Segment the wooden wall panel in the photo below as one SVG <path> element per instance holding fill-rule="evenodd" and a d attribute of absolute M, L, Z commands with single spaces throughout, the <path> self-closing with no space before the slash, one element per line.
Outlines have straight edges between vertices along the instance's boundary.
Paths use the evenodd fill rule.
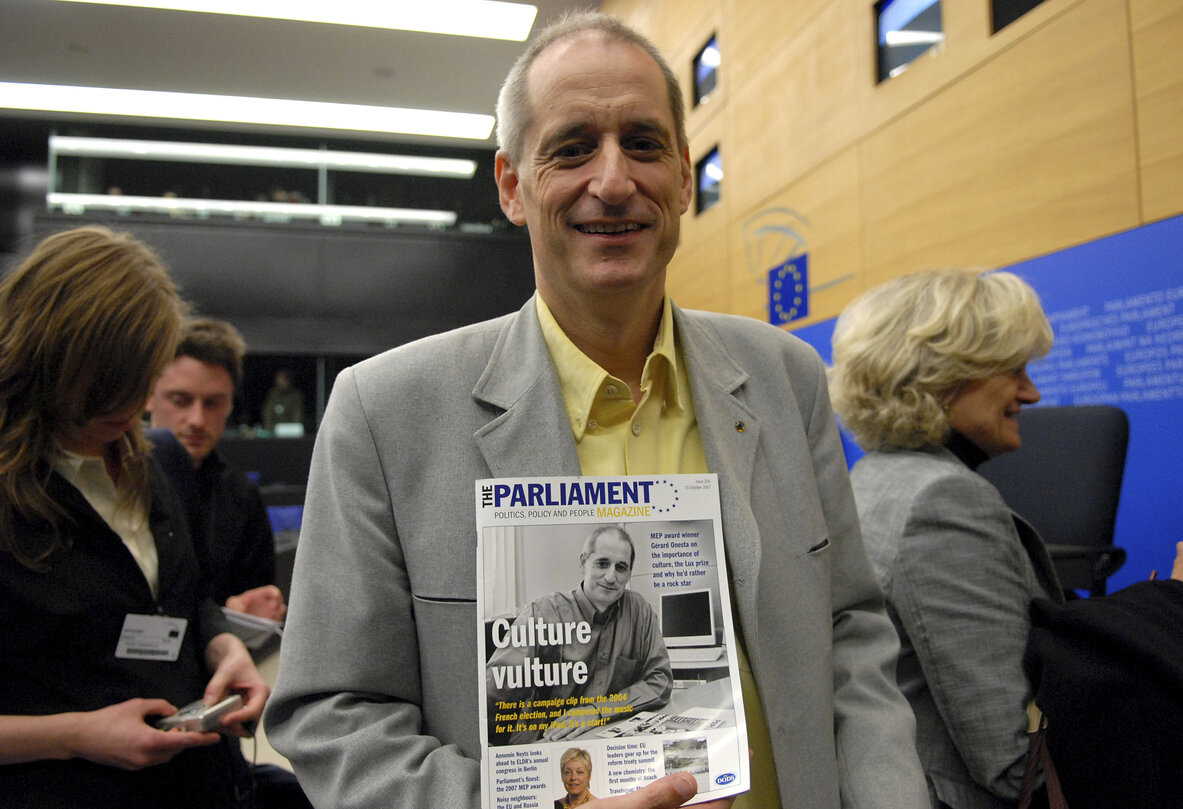
<path fill-rule="evenodd" d="M 690 157 L 692 166 L 718 144 L 723 160 L 724 175 L 719 203 L 700 214 L 695 213 L 697 199 L 692 200 L 690 208 L 681 221 L 681 241 L 667 284 L 671 296 L 683 306 L 729 312 L 730 297 L 720 292 L 725 288 L 722 282 L 728 274 L 727 234 L 733 211 L 733 187 L 727 165 L 728 146 L 725 136 L 723 116 L 717 116 L 706 121 L 699 132 L 691 138 Z"/>
<path fill-rule="evenodd" d="M 868 282 L 927 267 L 948 264 L 996 265 L 1034 256 L 1138 225 L 1137 169 L 1126 12 L 1124 0 L 1087 0 L 1003 52 L 958 83 L 870 137 L 861 146 Z"/>
<path fill-rule="evenodd" d="M 656 12 L 660 12 L 662 8 L 662 3 L 648 0 L 603 0 L 598 10 L 616 16 L 649 38 L 656 39 L 653 17 Z"/>
<path fill-rule="evenodd" d="M 656 6 L 652 36 L 669 60 L 676 54 L 683 54 L 689 50 L 697 50 L 706 40 L 710 31 L 722 17 L 722 0 L 679 0 L 675 3 L 663 3 Z M 684 74 L 680 62 L 676 64 L 672 62 L 680 77 Z"/>
<path fill-rule="evenodd" d="M 844 304 L 862 289 L 860 277 L 861 259 L 857 152 L 851 147 L 758 207 L 747 211 L 730 228 L 731 260 L 730 296 L 736 313 L 767 319 L 767 272 L 796 252 L 793 238 L 787 234 L 777 237 L 777 227 L 795 231 L 803 240 L 803 249 L 808 252 L 809 316 L 792 325 L 802 325 L 835 316 Z"/>
<path fill-rule="evenodd" d="M 772 52 L 762 69 L 730 86 L 729 110 L 738 147 L 733 162 L 740 209 L 753 208 L 854 140 L 858 133 L 860 105 L 871 89 L 868 77 L 870 47 L 852 48 L 849 42 L 851 30 L 861 30 L 871 37 L 866 15 L 854 13 L 859 4 L 838 1 L 827 6 L 803 31 Z"/>
<path fill-rule="evenodd" d="M 1183 212 L 1183 4 L 1175 0 L 1131 0 L 1130 5 L 1133 36 L 1135 89 L 1136 93 L 1144 217 L 1148 220 L 1156 220 Z"/>
<path fill-rule="evenodd" d="M 725 222 L 721 222 L 710 238 L 704 238 L 692 243 L 683 242 L 669 268 L 667 279 L 667 290 L 672 299 L 679 305 L 686 308 L 725 312 L 735 312 L 733 300 L 725 283 L 729 273 L 728 265 L 729 259 Z"/>
<path fill-rule="evenodd" d="M 721 193 L 719 202 L 701 214 L 696 214 L 697 196 L 691 202 L 690 208 L 682 219 L 682 243 L 692 245 L 706 238 L 715 238 L 727 227 L 734 211 L 735 184 L 729 166 L 732 150 L 725 131 L 723 118 L 719 116 L 707 121 L 697 134 L 692 137 L 690 147 L 690 162 L 692 168 L 715 147 L 719 147 L 724 175 L 721 185 Z"/>
<path fill-rule="evenodd" d="M 991 34 L 989 0 L 942 0 L 942 22 L 946 41 L 914 61 L 899 75 L 876 85 L 866 104 L 860 136 L 868 134 L 957 83 L 984 63 L 1087 0 L 1047 0 L 996 34 Z M 873 29 L 872 3 L 861 0 L 838 0 L 855 4 L 867 18 L 866 24 Z M 872 56 L 870 81 L 874 82 L 875 63 Z"/>
<path fill-rule="evenodd" d="M 833 0 L 725 0 L 724 13 L 735 45 L 725 54 L 727 70 L 741 87 L 750 84 L 766 65 L 802 31 Z"/>
<path fill-rule="evenodd" d="M 683 250 L 671 269 L 671 288 L 682 303 L 767 318 L 766 267 L 750 271 L 746 227 L 770 209 L 785 208 L 805 218 L 813 293 L 809 322 L 834 315 L 855 292 L 897 274 L 928 266 L 1009 264 L 1183 212 L 1183 3 L 1178 0 L 1047 0 L 996 34 L 990 33 L 989 0 L 942 0 L 946 42 L 888 82 L 874 83 L 873 0 L 609 0 L 604 10 L 620 13 L 656 40 L 689 88 L 692 53 L 715 31 L 723 51 L 720 91 L 708 106 L 687 112 L 692 154 L 697 157 L 717 139 L 722 145 L 725 172 L 723 209 L 683 223 Z"/>

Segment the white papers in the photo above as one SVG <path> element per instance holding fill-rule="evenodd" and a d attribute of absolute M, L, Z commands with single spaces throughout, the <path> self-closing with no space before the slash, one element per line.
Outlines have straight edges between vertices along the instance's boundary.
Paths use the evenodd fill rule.
<path fill-rule="evenodd" d="M 241 639 L 248 649 L 257 649 L 264 645 L 272 636 L 282 636 L 282 623 L 277 621 L 224 607 L 221 609 L 228 620 L 232 632 Z"/>
<path fill-rule="evenodd" d="M 493 809 L 548 809 L 569 793 L 560 775 L 560 758 L 570 750 L 584 751 L 592 762 L 589 793 L 599 798 L 628 792 L 679 769 L 693 773 L 699 784 L 695 803 L 736 794 L 749 788 L 748 750 L 735 648 L 716 475 L 490 479 L 476 482 L 478 601 L 483 806 Z M 706 653 L 690 654 L 691 662 L 671 664 L 669 648 L 693 643 Z"/>

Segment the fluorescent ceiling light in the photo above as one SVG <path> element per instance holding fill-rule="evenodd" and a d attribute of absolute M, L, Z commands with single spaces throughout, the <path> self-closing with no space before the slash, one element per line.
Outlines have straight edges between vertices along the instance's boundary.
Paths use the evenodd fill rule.
<path fill-rule="evenodd" d="M 51 154 L 214 164 L 261 165 L 314 169 L 320 168 L 371 173 L 473 178 L 477 162 L 466 159 L 286 148 L 82 137 L 50 135 L 49 146 Z"/>
<path fill-rule="evenodd" d="M 193 12 L 202 12 L 330 24 L 338 24 L 464 36 L 521 41 L 528 37 L 538 10 L 534 5 L 488 0 L 332 0 L 268 0 L 90 0 L 64 0 L 68 2 L 96 2 L 101 4 Z"/>
<path fill-rule="evenodd" d="M 892 47 L 915 45 L 930 45 L 940 43 L 945 39 L 942 32 L 902 29 L 885 32 L 885 45 Z"/>
<path fill-rule="evenodd" d="M 0 108 L 58 112 L 223 122 L 431 136 L 484 140 L 491 134 L 494 120 L 491 115 L 319 102 L 123 89 L 0 82 Z"/>
<path fill-rule="evenodd" d="M 332 225 L 345 221 L 366 221 L 393 224 L 399 223 L 446 227 L 455 224 L 457 213 L 450 211 L 293 203 L 255 202 L 224 200 L 65 193 L 51 193 L 46 195 L 49 208 L 59 208 L 69 213 L 82 213 L 87 210 L 135 211 L 172 214 L 225 215 L 319 219 L 323 224 Z"/>
<path fill-rule="evenodd" d="M 935 8 L 935 12 L 929 16 L 936 20 L 940 19 L 941 0 L 886 0 L 880 6 L 879 18 L 879 32 L 906 29 L 924 15 Z"/>
<path fill-rule="evenodd" d="M 713 39 L 712 43 L 707 45 L 703 50 L 699 58 L 700 64 L 707 67 L 719 67 L 721 63 L 721 53 L 717 46 L 713 44 Z"/>

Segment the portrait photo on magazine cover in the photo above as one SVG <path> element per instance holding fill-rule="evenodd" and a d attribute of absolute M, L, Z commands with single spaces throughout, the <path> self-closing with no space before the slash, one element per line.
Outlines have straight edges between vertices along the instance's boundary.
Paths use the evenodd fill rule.
<path fill-rule="evenodd" d="M 735 726 L 735 712 L 723 611 L 728 608 L 720 583 L 720 568 L 712 520 L 657 521 L 487 526 L 482 533 L 485 676 L 489 746 L 611 738 Z"/>

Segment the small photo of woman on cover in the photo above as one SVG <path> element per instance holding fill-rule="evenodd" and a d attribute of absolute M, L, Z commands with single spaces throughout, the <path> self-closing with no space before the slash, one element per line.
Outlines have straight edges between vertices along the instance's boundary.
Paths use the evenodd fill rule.
<path fill-rule="evenodd" d="M 554 801 L 554 809 L 568 809 L 587 803 L 596 797 L 590 793 L 590 783 L 592 768 L 591 756 L 587 750 L 578 748 L 568 748 L 560 758 L 560 773 L 566 793 L 564 797 Z"/>

